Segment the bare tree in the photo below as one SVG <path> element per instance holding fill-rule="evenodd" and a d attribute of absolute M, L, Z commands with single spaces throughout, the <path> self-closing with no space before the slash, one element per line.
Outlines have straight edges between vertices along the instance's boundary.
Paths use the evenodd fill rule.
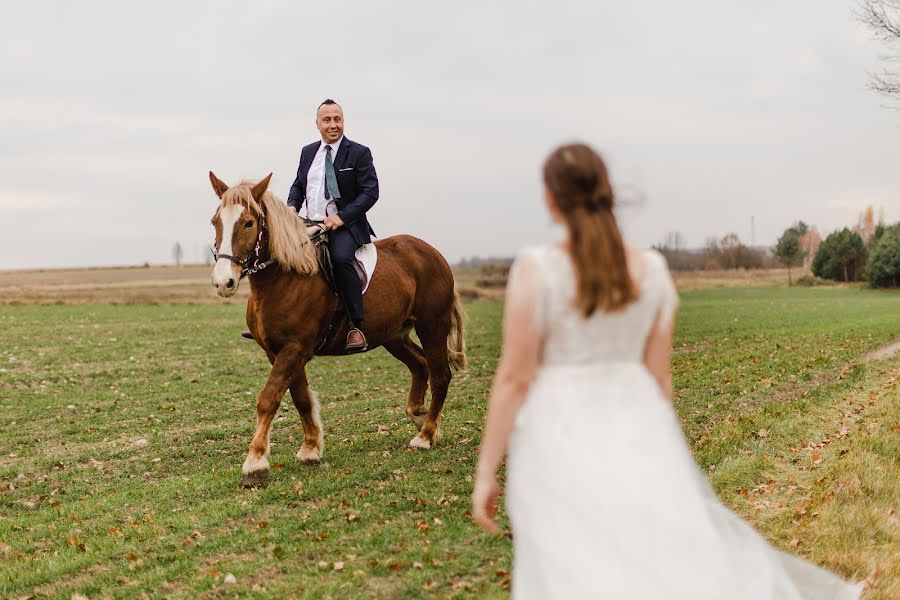
<path fill-rule="evenodd" d="M 172 249 L 173 255 L 176 265 L 180 267 L 182 262 L 183 254 L 183 250 L 180 242 L 176 242 Z"/>
<path fill-rule="evenodd" d="M 684 238 L 680 232 L 675 231 L 667 234 L 664 241 L 660 244 L 653 247 L 665 257 L 670 269 L 675 270 L 689 270 L 693 268 L 691 253 L 687 250 Z"/>
<path fill-rule="evenodd" d="M 895 50 L 900 48 L 900 0 L 859 0 L 855 13 L 856 18 L 871 30 L 875 38 L 881 41 L 894 50 L 894 54 L 886 54 L 881 57 L 887 64 L 881 73 L 870 73 L 870 88 L 879 93 L 892 98 L 900 98 L 900 71 L 891 68 L 887 65 L 900 63 L 900 51 Z"/>

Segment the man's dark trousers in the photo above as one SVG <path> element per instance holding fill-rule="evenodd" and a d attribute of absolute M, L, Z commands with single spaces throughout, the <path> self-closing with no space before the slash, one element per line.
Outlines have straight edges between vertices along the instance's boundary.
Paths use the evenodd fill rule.
<path fill-rule="evenodd" d="M 354 325 L 360 326 L 363 319 L 362 296 L 362 285 L 355 267 L 355 255 L 358 245 L 351 233 L 344 227 L 328 231 L 329 248 L 336 284 L 345 304 L 350 317 Z"/>

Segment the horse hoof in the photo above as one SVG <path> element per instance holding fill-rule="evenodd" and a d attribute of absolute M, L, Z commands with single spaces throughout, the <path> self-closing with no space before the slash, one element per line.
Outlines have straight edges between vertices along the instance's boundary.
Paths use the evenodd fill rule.
<path fill-rule="evenodd" d="M 419 434 L 410 441 L 408 445 L 410 448 L 427 450 L 431 449 L 431 442 L 426 439 Z"/>
<path fill-rule="evenodd" d="M 246 488 L 252 488 L 262 486 L 268 481 L 269 475 L 269 471 L 257 471 L 242 475 L 242 486 Z"/>
<path fill-rule="evenodd" d="M 300 462 L 313 464 L 321 462 L 321 450 L 317 447 L 311 447 L 302 446 L 296 455 L 296 457 Z"/>

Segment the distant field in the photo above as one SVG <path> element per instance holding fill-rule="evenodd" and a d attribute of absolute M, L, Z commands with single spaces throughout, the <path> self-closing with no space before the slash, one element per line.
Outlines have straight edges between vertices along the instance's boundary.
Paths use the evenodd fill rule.
<path fill-rule="evenodd" d="M 0 303 L 111 303 L 128 304 L 162 302 L 188 302 L 192 303 L 223 302 L 216 295 L 211 285 L 211 265 L 185 265 L 181 267 L 165 266 L 76 269 L 58 269 L 11 271 L 0 271 Z M 236 296 L 231 302 L 244 302 L 249 288 L 243 285 Z"/>
<path fill-rule="evenodd" d="M 255 398 L 268 372 L 268 363 L 255 345 L 240 338 L 242 304 L 0 305 L 3 345 L 0 354 L 0 596 L 131 598 L 145 595 L 181 598 L 282 597 L 311 598 L 503 598 L 509 593 L 510 541 L 482 534 L 471 525 L 467 511 L 487 392 L 498 357 L 501 302 L 468 301 L 470 367 L 451 384 L 441 442 L 431 452 L 413 452 L 404 447 L 415 432 L 402 414 L 409 379 L 405 368 L 381 350 L 348 359 L 317 358 L 310 366 L 310 379 L 322 396 L 326 446 L 323 465 L 298 466 L 294 457 L 303 435 L 291 400 L 285 400 L 273 429 L 272 480 L 264 490 L 240 489 L 240 469 L 255 422 Z M 721 496 L 776 544 L 858 580 L 869 577 L 875 586 L 867 598 L 883 600 L 900 596 L 900 401 L 900 363 L 894 358 L 865 364 L 862 355 L 900 336 L 900 294 L 845 288 L 727 288 L 684 291 L 676 337 L 675 374 L 676 404 L 692 446 Z"/>
<path fill-rule="evenodd" d="M 19 303 L 106 303 L 129 304 L 164 303 L 222 303 L 210 285 L 211 265 L 190 264 L 181 267 L 167 266 L 0 271 L 0 304 Z M 673 274 L 680 290 L 728 287 L 778 287 L 787 285 L 788 278 L 786 269 L 740 271 L 677 272 Z M 502 288 L 479 286 L 482 277 L 477 269 L 455 270 L 458 285 L 466 298 L 500 299 L 503 294 Z M 249 287 L 245 285 L 240 288 L 238 294 L 228 302 L 241 303 L 245 302 Z"/>

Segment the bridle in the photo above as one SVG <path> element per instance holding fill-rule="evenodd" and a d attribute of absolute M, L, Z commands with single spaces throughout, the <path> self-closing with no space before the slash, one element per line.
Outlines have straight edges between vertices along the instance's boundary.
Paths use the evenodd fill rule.
<path fill-rule="evenodd" d="M 243 260 L 232 255 L 220 254 L 213 243 L 210 248 L 214 260 L 221 258 L 227 259 L 241 267 L 240 279 L 258 272 L 277 262 L 273 259 L 261 261 L 260 250 L 264 238 L 268 233 L 264 211 L 260 210 L 258 218 L 259 232 L 256 243 L 253 248 Z M 328 230 L 322 225 L 318 223 L 307 229 L 310 237 L 304 243 L 312 243 L 318 246 L 326 244 L 326 234 Z M 343 317 L 339 309 L 328 326 L 323 340 L 316 349 L 316 353 L 320 352 L 329 342 L 333 334 Z M 318 258 L 319 262 L 319 269 L 330 288 L 332 284 L 325 275 L 326 269 L 321 253 Z M 336 290 L 332 289 L 333 294 L 338 295 Z M 330 257 L 328 267 L 330 271 Z"/>
<path fill-rule="evenodd" d="M 227 259 L 241 267 L 240 279 L 258 272 L 272 265 L 276 261 L 272 259 L 261 261 L 260 248 L 265 235 L 266 238 L 268 233 L 264 210 L 260 210 L 258 218 L 259 227 L 259 231 L 256 243 L 254 247 L 243 260 L 232 255 L 224 254 L 220 254 L 214 243 L 210 248 L 214 261 L 223 258 Z M 328 231 L 323 227 L 317 224 L 318 231 L 310 234 L 310 241 L 314 243 L 318 244 L 324 241 L 324 234 Z"/>
<path fill-rule="evenodd" d="M 234 256 L 226 254 L 220 254 L 214 244 L 211 247 L 212 256 L 216 261 L 220 258 L 225 258 L 241 267 L 240 280 L 249 275 L 254 274 L 277 262 L 273 259 L 262 261 L 260 254 L 260 249 L 264 237 L 268 232 L 265 217 L 265 212 L 261 209 L 258 217 L 259 231 L 255 246 L 244 259 L 240 259 Z"/>

